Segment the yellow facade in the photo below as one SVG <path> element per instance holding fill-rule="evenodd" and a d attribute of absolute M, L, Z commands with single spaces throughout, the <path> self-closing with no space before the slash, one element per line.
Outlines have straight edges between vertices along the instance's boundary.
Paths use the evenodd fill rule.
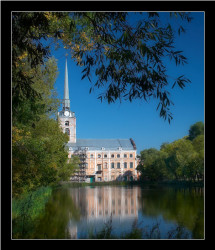
<path fill-rule="evenodd" d="M 86 166 L 86 175 L 90 177 L 94 177 L 94 180 L 97 181 L 130 180 L 135 180 L 137 179 L 136 162 L 136 150 L 131 150 L 127 151 L 121 150 L 123 151 L 87 151 Z M 70 152 L 69 156 L 70 158 L 73 153 L 74 152 Z"/>

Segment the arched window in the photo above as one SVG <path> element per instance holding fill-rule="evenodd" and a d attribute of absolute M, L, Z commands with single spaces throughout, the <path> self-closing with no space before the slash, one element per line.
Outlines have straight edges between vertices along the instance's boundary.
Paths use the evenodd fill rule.
<path fill-rule="evenodd" d="M 69 136 L 70 134 L 70 130 L 71 129 L 67 128 L 65 130 L 65 134 L 66 132 Z"/>
<path fill-rule="evenodd" d="M 69 121 L 65 121 L 65 126 L 69 126 Z"/>

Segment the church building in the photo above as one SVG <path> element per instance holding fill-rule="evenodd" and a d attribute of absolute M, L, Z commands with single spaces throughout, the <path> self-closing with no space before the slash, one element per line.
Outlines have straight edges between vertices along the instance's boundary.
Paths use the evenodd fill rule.
<path fill-rule="evenodd" d="M 133 180 L 137 180 L 137 159 L 136 146 L 134 142 L 131 138 L 129 139 L 80 139 L 76 138 L 76 117 L 74 112 L 70 108 L 69 90 L 68 79 L 67 58 L 66 60 L 65 67 L 64 96 L 62 110 L 58 114 L 58 119 L 63 132 L 69 134 L 69 140 L 66 146 L 68 149 L 68 156 L 70 159 L 72 155 L 79 155 L 81 163 L 78 170 L 75 175 L 71 177 L 71 181 L 79 181 L 92 182 L 96 181 Z"/>

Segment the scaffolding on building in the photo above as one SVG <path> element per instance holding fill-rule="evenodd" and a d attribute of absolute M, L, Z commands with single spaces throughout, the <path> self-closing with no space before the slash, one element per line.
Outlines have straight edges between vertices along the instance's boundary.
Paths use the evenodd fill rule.
<path fill-rule="evenodd" d="M 87 151 L 86 149 L 78 148 L 79 149 L 75 150 L 73 154 L 79 157 L 80 160 L 79 167 L 76 171 L 74 175 L 70 180 L 76 182 L 85 182 L 86 180 L 86 175 L 87 159 Z"/>

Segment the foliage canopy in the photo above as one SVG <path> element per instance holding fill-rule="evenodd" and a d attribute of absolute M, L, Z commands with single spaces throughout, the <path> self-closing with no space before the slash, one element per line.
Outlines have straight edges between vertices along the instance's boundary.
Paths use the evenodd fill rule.
<path fill-rule="evenodd" d="M 189 23 L 192 19 L 190 13 L 182 12 L 170 12 L 169 15 L 171 20 L 166 23 L 162 23 L 159 12 L 142 13 L 114 12 L 21 12 L 14 12 L 12 18 L 13 36 L 12 50 L 13 54 L 13 111 L 25 97 L 33 99 L 40 95 L 32 87 L 32 81 L 31 77 L 25 75 L 22 69 L 20 69 L 20 58 L 27 52 L 28 55 L 27 60 L 33 69 L 39 64 L 43 64 L 50 55 L 51 44 L 55 43 L 56 49 L 62 44 L 70 53 L 72 58 L 77 61 L 78 65 L 84 67 L 82 71 L 82 78 L 86 77 L 93 83 L 90 92 L 95 88 L 103 89 L 98 98 L 102 101 L 105 98 L 109 103 L 125 99 L 131 101 L 135 99 L 143 99 L 148 102 L 151 98 L 155 98 L 158 102 L 157 110 L 160 109 L 160 116 L 171 121 L 172 117 L 170 110 L 171 103 L 170 94 L 166 87 L 178 85 L 182 89 L 190 81 L 183 75 L 171 78 L 167 73 L 167 66 L 165 61 L 168 57 L 171 63 L 178 65 L 187 63 L 187 59 L 182 53 L 182 51 L 176 49 L 174 45 L 177 32 L 179 35 L 186 30 L 182 25 L 178 25 L 177 29 L 171 24 L 176 18 Z M 137 23 L 133 24 L 131 15 L 138 15 Z"/>
<path fill-rule="evenodd" d="M 196 138 L 191 140 L 188 136 L 170 143 L 165 143 L 161 145 L 160 150 L 154 149 L 155 148 L 146 149 L 140 152 L 140 162 L 137 168 L 141 174 L 141 178 L 145 180 L 157 181 L 162 180 L 188 180 L 192 181 L 199 180 L 203 180 L 204 174 L 204 134 L 200 134 L 195 137 Z M 204 125 L 201 121 L 191 126 L 190 128 L 196 127 L 196 125 L 203 124 L 204 129 Z"/>

